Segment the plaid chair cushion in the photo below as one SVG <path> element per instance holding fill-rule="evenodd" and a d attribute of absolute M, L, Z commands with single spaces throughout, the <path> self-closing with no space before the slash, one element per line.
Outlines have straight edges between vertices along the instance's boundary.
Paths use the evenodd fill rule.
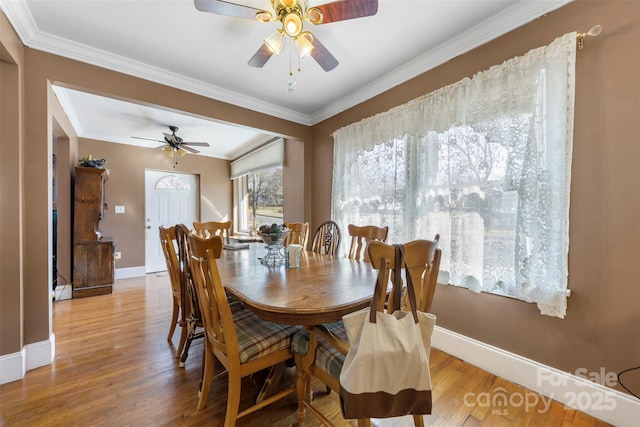
<path fill-rule="evenodd" d="M 338 351 L 321 337 L 318 337 L 318 346 L 316 354 L 315 364 L 328 373 L 338 379 L 344 362 L 345 356 Z M 309 346 L 309 336 L 307 331 L 301 330 L 293 336 L 291 344 L 292 352 L 303 355 L 307 354 Z M 333 334 L 346 342 L 347 336 L 342 321 L 336 322 L 323 325 Z"/>
<path fill-rule="evenodd" d="M 240 363 L 245 363 L 254 359 L 262 357 L 277 351 L 289 348 L 291 343 L 291 338 L 296 332 L 300 330 L 299 327 L 283 325 L 264 321 L 252 312 L 246 309 L 233 310 L 233 316 L 237 334 L 240 358 Z"/>
<path fill-rule="evenodd" d="M 228 296 L 227 299 L 230 308 L 232 312 L 233 313 L 239 310 L 244 309 L 244 307 L 241 302 L 240 302 L 231 296 Z"/>

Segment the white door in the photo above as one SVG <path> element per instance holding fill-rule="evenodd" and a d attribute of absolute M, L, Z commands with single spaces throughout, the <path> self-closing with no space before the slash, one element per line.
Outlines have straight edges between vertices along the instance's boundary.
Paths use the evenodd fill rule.
<path fill-rule="evenodd" d="M 162 271 L 167 269 L 159 238 L 159 226 L 169 227 L 178 224 L 183 224 L 191 229 L 193 221 L 199 221 L 198 215 L 199 209 L 199 183 L 198 176 L 190 174 L 174 173 L 146 170 L 145 175 L 145 240 L 145 264 L 147 273 Z"/>

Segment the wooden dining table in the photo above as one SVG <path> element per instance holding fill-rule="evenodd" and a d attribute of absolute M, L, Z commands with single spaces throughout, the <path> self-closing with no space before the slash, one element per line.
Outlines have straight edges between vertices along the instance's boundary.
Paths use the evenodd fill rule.
<path fill-rule="evenodd" d="M 345 257 L 331 256 L 303 250 L 300 257 L 300 267 L 290 268 L 283 264 L 274 266 L 261 264 L 261 258 L 268 254 L 264 244 L 254 243 L 247 249 L 224 250 L 217 263 L 221 279 L 227 292 L 249 309 L 265 320 L 283 324 L 306 326 L 325 324 L 341 320 L 344 315 L 369 306 L 374 292 L 377 273 L 368 262 L 350 260 Z M 279 364 L 272 367 L 257 396 L 256 402 L 262 402 L 277 385 L 285 365 Z"/>
<path fill-rule="evenodd" d="M 307 326 L 328 323 L 341 320 L 344 315 L 369 306 L 374 291 L 377 273 L 368 262 L 350 260 L 344 257 L 326 255 L 302 250 L 299 267 L 289 269 L 286 265 L 271 266 L 262 264 L 259 258 L 267 254 L 264 244 L 254 243 L 247 249 L 224 250 L 218 264 L 220 275 L 227 292 L 263 319 L 284 324 Z"/>

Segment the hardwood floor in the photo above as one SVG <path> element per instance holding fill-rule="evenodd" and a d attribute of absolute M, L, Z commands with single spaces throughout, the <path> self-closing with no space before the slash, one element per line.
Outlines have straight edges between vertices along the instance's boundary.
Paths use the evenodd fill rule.
<path fill-rule="evenodd" d="M 179 368 L 174 353 L 179 337 L 177 330 L 172 343 L 166 340 L 171 316 L 171 296 L 168 276 L 163 274 L 116 281 L 113 294 L 55 302 L 53 306 L 53 328 L 56 338 L 56 356 L 53 364 L 27 372 L 24 379 L 0 386 L 0 426 L 222 426 L 226 401 L 226 376 L 214 382 L 204 411 L 196 411 L 197 393 L 202 357 L 202 340 L 195 341 L 184 368 Z M 530 391 L 508 382 L 433 348 L 431 362 L 434 402 L 432 415 L 425 417 L 429 426 L 603 426 L 607 424 L 555 402 L 546 407 L 541 397 L 534 408 L 519 406 L 498 407 L 478 404 L 482 399 L 470 399 L 468 393 L 487 396 L 495 395 L 501 386 L 507 395 L 538 396 Z M 296 394 L 239 421 L 237 426 L 296 426 Z M 316 401 L 338 426 L 356 425 L 342 420 L 337 394 L 317 396 Z M 390 427 L 411 426 L 410 416 L 398 419 L 373 420 L 372 425 Z M 255 397 L 258 388 L 248 379 L 243 385 L 243 400 L 245 404 Z M 320 426 L 320 422 L 308 413 L 305 426 Z M 289 368 L 282 381 L 295 377 L 295 368 Z M 325 388 L 318 383 L 313 388 L 318 392 Z"/>

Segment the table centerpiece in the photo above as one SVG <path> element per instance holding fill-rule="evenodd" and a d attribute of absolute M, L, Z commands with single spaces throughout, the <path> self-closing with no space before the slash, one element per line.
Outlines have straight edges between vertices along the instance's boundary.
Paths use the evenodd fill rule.
<path fill-rule="evenodd" d="M 285 257 L 283 251 L 283 243 L 290 231 L 283 225 L 274 224 L 268 225 L 261 225 L 256 233 L 262 240 L 265 243 L 267 251 L 266 255 L 261 258 L 261 263 L 267 265 L 279 265 L 285 263 Z"/>

